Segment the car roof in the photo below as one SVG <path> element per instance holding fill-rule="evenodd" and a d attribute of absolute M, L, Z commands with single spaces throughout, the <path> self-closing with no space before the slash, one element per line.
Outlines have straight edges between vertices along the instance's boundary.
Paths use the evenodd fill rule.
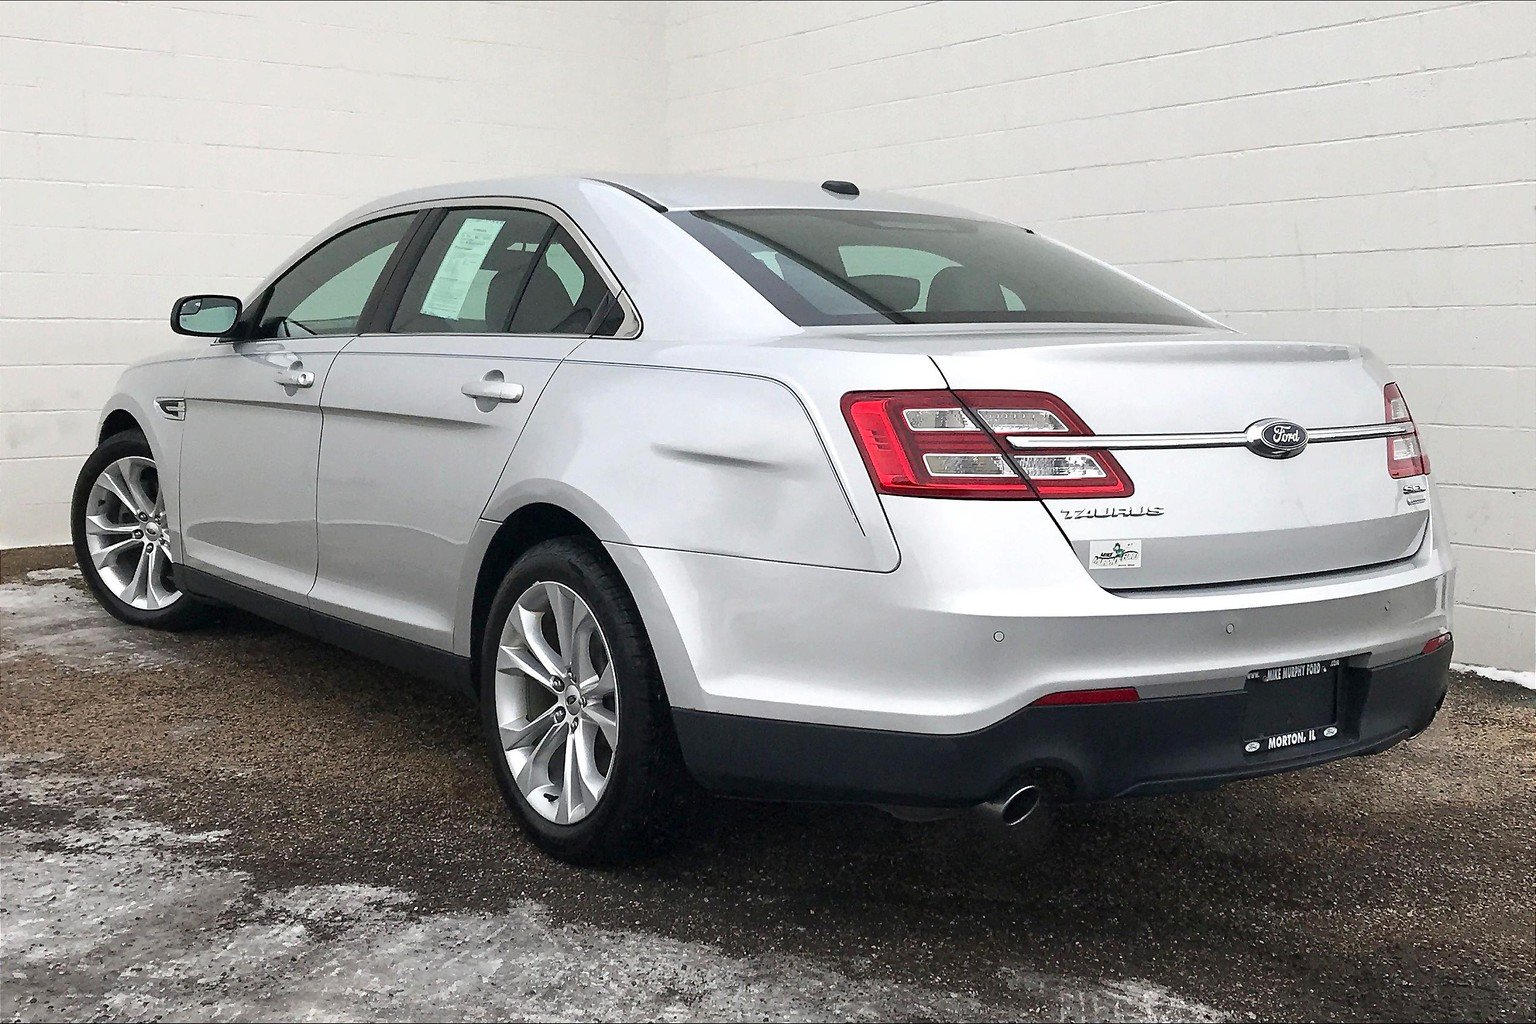
<path fill-rule="evenodd" d="M 498 197 L 538 199 L 558 204 L 573 192 L 594 184 L 610 186 L 660 210 L 782 208 L 809 209 L 858 209 L 887 212 L 922 213 L 984 219 L 972 211 L 916 197 L 887 192 L 860 190 L 860 194 L 852 197 L 827 191 L 820 181 L 799 181 L 700 176 L 611 174 L 587 176 L 573 175 L 492 179 L 435 185 L 383 197 L 354 212 L 353 216 L 374 213 L 394 207 L 467 198 Z"/>
<path fill-rule="evenodd" d="M 855 208 L 924 213 L 959 213 L 975 216 L 955 207 L 907 195 L 861 188 L 855 197 L 827 191 L 820 180 L 778 180 L 724 177 L 656 175 L 625 175 L 605 179 L 610 183 L 647 197 L 668 209 L 815 208 Z"/>

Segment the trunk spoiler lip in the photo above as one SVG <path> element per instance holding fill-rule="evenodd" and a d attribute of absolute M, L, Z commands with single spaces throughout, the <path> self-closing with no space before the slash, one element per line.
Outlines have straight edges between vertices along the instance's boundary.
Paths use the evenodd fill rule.
<path fill-rule="evenodd" d="M 1010 435 L 1005 438 L 1011 447 L 1018 450 L 1081 450 L 1085 449 L 1140 450 L 1247 447 L 1250 441 L 1246 432 L 1233 432 L 1048 436 L 1034 435 Z M 1415 432 L 1415 425 L 1409 421 L 1400 422 L 1307 428 L 1307 443 L 1324 443 L 1395 437 Z"/>

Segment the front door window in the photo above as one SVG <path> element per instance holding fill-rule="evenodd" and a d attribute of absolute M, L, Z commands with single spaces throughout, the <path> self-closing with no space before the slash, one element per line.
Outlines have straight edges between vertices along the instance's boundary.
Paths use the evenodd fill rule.
<path fill-rule="evenodd" d="M 362 314 L 393 253 L 405 235 L 416 214 L 408 214 L 370 222 L 335 237 L 297 263 L 276 282 L 252 336 L 256 338 L 284 338 L 355 334 Z"/>

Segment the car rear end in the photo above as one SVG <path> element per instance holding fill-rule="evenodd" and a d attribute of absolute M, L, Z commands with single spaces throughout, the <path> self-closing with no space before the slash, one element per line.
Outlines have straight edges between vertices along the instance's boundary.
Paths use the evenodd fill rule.
<path fill-rule="evenodd" d="M 892 215 L 775 217 L 762 211 L 687 226 L 805 330 L 791 341 L 802 362 L 780 375 L 813 410 L 849 486 L 874 489 L 901 558 L 890 573 L 651 555 L 662 589 L 697 594 L 688 629 L 729 635 L 700 672 L 701 706 L 676 711 L 689 768 L 714 789 L 759 795 L 940 807 L 993 801 L 1027 780 L 1045 780 L 1060 799 L 1092 799 L 1201 787 L 1378 751 L 1426 728 L 1445 696 L 1453 572 L 1424 454 L 1405 400 L 1384 366 L 1356 346 L 1246 339 L 1111 269 L 1046 241 Z M 817 360 L 821 352 L 929 356 L 934 371 L 908 388 L 861 388 L 849 359 Z M 736 592 L 750 593 L 756 614 L 743 616 Z"/>
<path fill-rule="evenodd" d="M 1060 770 L 1076 796 L 1101 797 L 1190 787 L 1374 752 L 1426 727 L 1443 697 L 1449 653 L 1450 568 L 1444 537 L 1432 511 L 1426 463 L 1406 404 L 1383 368 L 1358 350 L 1335 346 L 1100 334 L 934 357 L 952 389 L 850 394 L 843 406 L 903 553 L 903 569 L 1017 609 L 993 634 L 994 646 L 1014 653 L 1017 710 L 997 705 L 970 755 L 997 748 L 996 776 L 1010 766 Z M 1279 410 L 1294 416 L 1307 443 L 1290 451 L 1266 448 L 1249 428 Z"/>

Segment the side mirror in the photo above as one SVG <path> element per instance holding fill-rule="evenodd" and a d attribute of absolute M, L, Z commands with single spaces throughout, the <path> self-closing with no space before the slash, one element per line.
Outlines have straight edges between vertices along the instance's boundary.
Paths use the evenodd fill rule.
<path fill-rule="evenodd" d="M 242 303 L 238 298 L 224 295 L 196 295 L 180 298 L 173 306 L 170 322 L 173 331 L 179 334 L 202 337 L 219 337 L 228 332 L 237 321 L 242 310 Z"/>

